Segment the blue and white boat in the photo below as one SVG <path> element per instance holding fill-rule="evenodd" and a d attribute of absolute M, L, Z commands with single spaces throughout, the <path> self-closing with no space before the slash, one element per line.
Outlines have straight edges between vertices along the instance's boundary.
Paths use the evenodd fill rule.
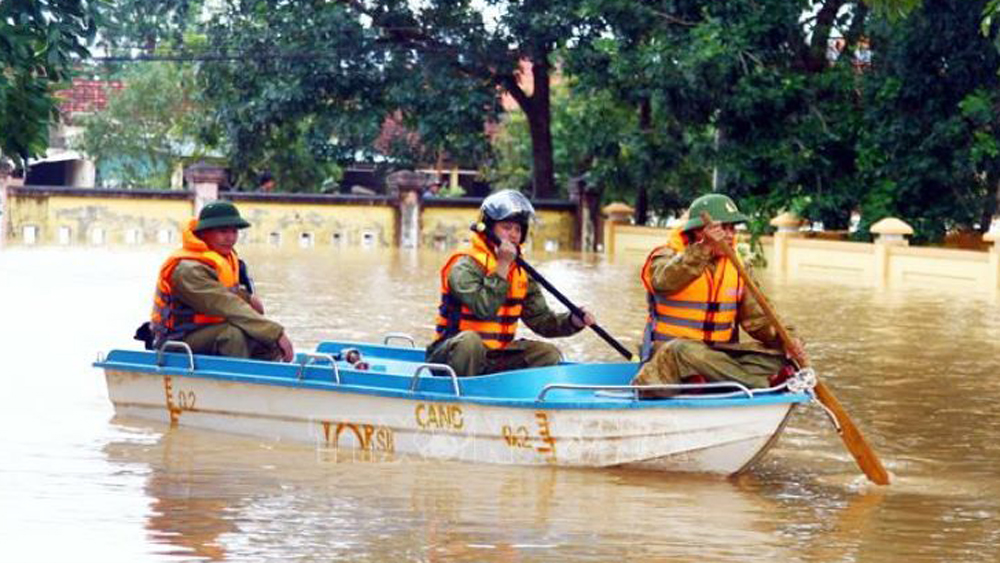
<path fill-rule="evenodd" d="M 667 471 L 736 474 L 746 469 L 776 441 L 795 405 L 812 399 L 798 378 L 776 388 L 755 391 L 732 383 L 680 387 L 678 395 L 668 399 L 638 400 L 639 387 L 629 385 L 639 366 L 634 363 L 566 363 L 555 366 L 459 378 L 446 366 L 425 363 L 422 348 L 389 345 L 391 334 L 382 345 L 351 342 L 322 342 L 313 353 L 299 353 L 294 364 L 194 355 L 183 342 L 171 342 L 161 351 L 114 350 L 93 365 L 105 370 L 109 395 L 117 415 L 278 440 L 309 442 L 361 460 L 397 460 L 409 457 L 453 459 L 470 462 L 585 467 L 640 467 Z M 362 355 L 363 365 L 354 361 L 352 350 Z"/>

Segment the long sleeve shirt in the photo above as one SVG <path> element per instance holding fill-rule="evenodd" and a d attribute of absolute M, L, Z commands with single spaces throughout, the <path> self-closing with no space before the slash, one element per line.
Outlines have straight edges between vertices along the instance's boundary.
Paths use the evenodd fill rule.
<path fill-rule="evenodd" d="M 472 311 L 478 319 L 492 319 L 505 300 L 509 289 L 509 282 L 496 272 L 487 275 L 475 260 L 466 256 L 457 260 L 449 272 L 448 281 L 451 294 Z M 579 332 L 583 328 L 573 325 L 570 312 L 555 313 L 549 307 L 537 282 L 529 278 L 527 293 L 524 301 L 521 319 L 531 330 L 544 337 L 555 337 L 568 336 Z"/>
<path fill-rule="evenodd" d="M 715 260 L 708 244 L 695 242 L 686 246 L 680 254 L 669 248 L 663 248 L 658 255 L 654 257 L 650 266 L 651 282 L 654 291 L 661 294 L 672 294 L 684 288 L 698 278 L 708 268 L 714 268 Z M 771 325 L 759 304 L 749 292 L 745 292 L 739 304 L 738 318 L 740 326 L 746 333 L 769 349 L 776 350 L 783 348 L 776 330 Z M 760 349 L 752 345 L 738 344 L 734 345 L 718 344 L 719 348 Z"/>
<path fill-rule="evenodd" d="M 283 332 L 283 326 L 266 318 L 250 306 L 248 296 L 242 289 L 237 293 L 229 290 L 220 283 L 214 269 L 207 265 L 193 260 L 181 260 L 174 269 L 170 282 L 176 297 L 196 311 L 203 314 L 224 317 L 226 321 L 238 327 L 254 340 L 273 345 L 280 337 Z"/>

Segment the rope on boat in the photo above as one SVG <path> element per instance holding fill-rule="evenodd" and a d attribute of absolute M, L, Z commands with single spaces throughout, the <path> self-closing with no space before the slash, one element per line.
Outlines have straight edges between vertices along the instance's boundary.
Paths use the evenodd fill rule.
<path fill-rule="evenodd" d="M 814 370 L 809 366 L 798 371 L 789 378 L 785 383 L 787 387 L 788 391 L 795 393 L 804 393 L 810 396 L 812 402 L 820 406 L 834 425 L 839 434 L 841 430 L 840 423 L 832 411 L 816 398 L 815 388 L 818 383 L 818 379 Z"/>

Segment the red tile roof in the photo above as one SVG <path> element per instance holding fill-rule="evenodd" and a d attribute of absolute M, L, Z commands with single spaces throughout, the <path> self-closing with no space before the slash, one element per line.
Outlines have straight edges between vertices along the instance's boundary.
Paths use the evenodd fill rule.
<path fill-rule="evenodd" d="M 119 81 L 92 80 L 75 78 L 70 88 L 57 92 L 56 96 L 63 100 L 60 104 L 60 110 L 64 116 L 69 117 L 74 113 L 99 111 L 107 107 L 108 93 L 112 90 L 117 91 L 123 89 L 123 83 Z"/>

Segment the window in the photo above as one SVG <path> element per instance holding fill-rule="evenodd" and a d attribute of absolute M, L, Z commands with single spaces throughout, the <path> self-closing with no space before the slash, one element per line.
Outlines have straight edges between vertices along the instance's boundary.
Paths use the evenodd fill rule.
<path fill-rule="evenodd" d="M 72 241 L 72 231 L 70 227 L 66 226 L 60 226 L 58 230 L 58 241 L 60 245 L 70 245 Z"/>
<path fill-rule="evenodd" d="M 99 227 L 96 227 L 91 230 L 90 235 L 90 243 L 93 245 L 103 245 L 105 242 L 105 232 L 103 228 Z"/>
<path fill-rule="evenodd" d="M 314 246 L 314 241 L 313 234 L 308 232 L 300 233 L 299 240 L 299 246 L 302 248 L 310 248 Z"/>
<path fill-rule="evenodd" d="M 143 241 L 142 231 L 135 228 L 126 230 L 125 236 L 125 240 L 127 244 L 134 245 L 141 244 Z"/>
<path fill-rule="evenodd" d="M 343 245 L 344 239 L 342 233 L 338 232 L 333 232 L 331 241 L 332 245 L 338 247 Z"/>
<path fill-rule="evenodd" d="M 362 234 L 362 247 L 366 248 L 370 248 L 374 247 L 376 239 L 374 232 L 368 231 L 364 231 Z"/>
<path fill-rule="evenodd" d="M 160 229 L 157 235 L 157 239 L 160 244 L 171 244 L 174 240 L 174 231 L 167 229 Z"/>
<path fill-rule="evenodd" d="M 33 245 L 37 243 L 38 231 L 38 227 L 34 225 L 25 225 L 22 230 L 22 236 L 24 244 L 29 245 Z"/>
<path fill-rule="evenodd" d="M 269 243 L 273 246 L 281 246 L 281 233 L 277 232 L 271 232 L 269 235 Z"/>

